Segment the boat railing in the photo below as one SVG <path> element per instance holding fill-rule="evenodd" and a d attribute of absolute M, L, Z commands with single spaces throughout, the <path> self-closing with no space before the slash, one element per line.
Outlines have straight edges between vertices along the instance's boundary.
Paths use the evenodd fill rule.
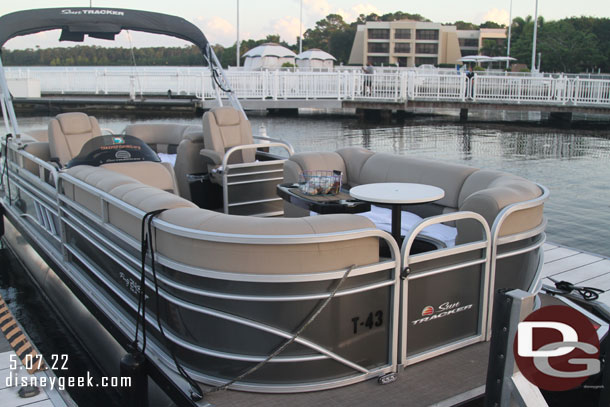
<path fill-rule="evenodd" d="M 495 286 L 496 273 L 498 268 L 498 261 L 513 258 L 537 251 L 546 242 L 546 235 L 544 231 L 548 220 L 542 215 L 540 224 L 530 229 L 516 233 L 501 236 L 502 228 L 509 216 L 537 208 L 541 211 L 544 204 L 548 199 L 550 194 L 549 190 L 542 185 L 536 184 L 542 192 L 538 197 L 526 201 L 514 203 L 503 208 L 496 217 L 491 229 L 491 238 L 493 243 L 490 268 L 491 266 L 491 287 Z M 527 291 L 531 293 L 538 289 L 543 262 L 542 254 L 540 255 L 537 266 L 531 279 L 531 284 L 527 287 Z M 490 307 L 488 320 L 491 321 L 493 317 L 491 308 Z M 488 326 L 487 338 L 491 337 L 491 326 Z M 511 245 L 517 242 L 522 242 L 522 244 L 512 247 Z M 493 295 L 492 291 L 489 295 Z M 488 301 L 492 301 L 491 297 Z"/>
<path fill-rule="evenodd" d="M 402 281 L 401 362 L 404 367 L 486 339 L 488 319 L 490 279 L 490 264 L 492 249 L 489 226 L 482 216 L 474 212 L 462 211 L 425 218 L 416 224 L 404 240 L 401 248 L 402 266 Z M 419 233 L 427 227 L 436 224 L 457 221 L 469 221 L 481 228 L 481 239 L 435 250 L 412 254 L 412 248 Z M 440 326 L 440 319 L 452 314 L 452 321 Z"/>
<path fill-rule="evenodd" d="M 273 141 L 268 138 L 265 143 L 240 145 L 232 147 L 225 152 L 220 166 L 222 178 L 223 208 L 224 213 L 246 214 L 250 216 L 278 216 L 283 214 L 282 204 L 278 205 L 283 200 L 276 194 L 276 186 L 283 181 L 283 167 L 284 159 L 280 159 L 231 164 L 229 162 L 234 154 L 246 150 L 256 150 L 262 147 L 269 148 L 278 148 L 284 150 L 290 157 L 294 152 L 292 146 L 282 141 Z M 247 189 L 248 198 L 245 200 L 233 191 L 243 191 Z"/>
<path fill-rule="evenodd" d="M 269 384 L 238 383 L 233 388 L 255 391 L 298 391 L 313 390 L 343 385 L 390 373 L 395 372 L 398 354 L 399 248 L 388 233 L 374 228 L 311 234 L 247 234 L 215 232 L 184 227 L 157 218 L 152 222 L 156 235 L 169 234 L 168 240 L 190 239 L 206 243 L 265 246 L 323 245 L 338 242 L 373 238 L 384 242 L 390 249 L 390 258 L 382 258 L 377 263 L 359 265 L 350 271 L 349 278 L 354 281 L 336 291 L 335 297 L 342 299 L 390 289 L 390 314 L 384 314 L 385 324 L 391 323 L 387 346 L 389 353 L 386 362 L 373 368 L 368 368 L 340 354 L 312 338 L 297 338 L 296 342 L 310 350 L 302 355 L 274 358 L 270 363 L 302 363 L 331 360 L 353 371 L 348 376 L 312 384 L 274 386 Z M 278 340 L 289 338 L 292 334 L 289 330 L 206 305 L 209 300 L 249 304 L 257 303 L 284 304 L 305 304 L 329 298 L 328 288 L 302 292 L 270 292 L 266 290 L 254 289 L 247 293 L 232 291 L 229 284 L 219 288 L 196 283 L 188 284 L 179 275 L 197 280 L 233 281 L 242 284 L 292 283 L 303 285 L 326 281 L 337 281 L 346 274 L 347 268 L 296 274 L 262 274 L 233 272 L 206 268 L 165 253 L 158 248 L 156 258 L 160 297 L 171 306 L 197 314 L 275 336 Z M 73 238 L 65 243 L 66 250 L 80 262 L 92 267 L 101 283 L 116 293 L 117 285 L 77 245 L 88 244 L 114 260 L 124 274 L 123 278 L 131 282 L 139 282 L 139 239 L 110 223 L 109 212 L 117 208 L 139 219 L 144 215 L 143 211 L 66 173 L 60 173 L 60 192 L 65 183 L 71 183 L 100 202 L 86 201 L 92 210 L 60 194 L 62 222 L 68 230 L 79 235 L 77 244 Z M 264 360 L 264 356 L 232 351 L 220 351 L 178 334 L 172 326 L 167 326 L 168 339 L 179 347 L 197 355 L 219 357 L 226 360 L 248 363 Z M 192 370 L 192 376 L 207 383 L 221 384 L 223 380 Z M 121 297 L 135 313 L 137 307 L 137 298 L 121 293 Z M 168 354 L 163 353 L 160 357 L 171 369 L 172 361 Z M 153 291 L 152 278 L 147 278 L 147 288 Z M 152 277 L 152 269 L 147 265 L 147 276 Z M 150 314 L 151 325 L 155 326 L 154 316 Z"/>

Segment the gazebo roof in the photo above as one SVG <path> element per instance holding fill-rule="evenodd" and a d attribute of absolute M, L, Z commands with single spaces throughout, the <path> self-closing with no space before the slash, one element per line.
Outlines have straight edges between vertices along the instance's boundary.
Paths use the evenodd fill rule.
<path fill-rule="evenodd" d="M 278 44 L 274 43 L 265 43 L 254 48 L 250 50 L 243 55 L 245 57 L 262 57 L 266 56 L 287 57 L 296 57 L 296 54 L 292 51 Z"/>
<path fill-rule="evenodd" d="M 336 62 L 336 58 L 330 54 L 326 52 L 316 48 L 314 48 L 305 51 L 296 56 L 296 59 L 306 59 L 313 60 L 311 59 L 324 60 L 335 60 Z"/>

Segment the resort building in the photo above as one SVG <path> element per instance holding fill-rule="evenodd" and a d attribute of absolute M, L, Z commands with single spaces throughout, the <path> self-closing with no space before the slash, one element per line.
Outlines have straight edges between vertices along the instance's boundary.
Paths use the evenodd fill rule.
<path fill-rule="evenodd" d="M 369 64 L 377 66 L 384 65 L 396 65 L 406 67 L 425 65 L 456 64 L 462 56 L 478 54 L 483 45 L 485 39 L 492 39 L 502 46 L 506 40 L 506 29 L 457 30 L 456 26 L 437 23 L 406 20 L 387 22 L 368 22 L 364 25 L 358 25 L 348 64 L 364 65 Z"/>

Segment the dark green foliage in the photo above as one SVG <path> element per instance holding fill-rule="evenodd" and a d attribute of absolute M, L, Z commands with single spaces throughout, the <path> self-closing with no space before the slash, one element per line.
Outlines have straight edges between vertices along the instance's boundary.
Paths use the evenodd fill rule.
<path fill-rule="evenodd" d="M 506 26 L 502 24 L 502 25 L 492 21 L 486 21 L 486 22 L 480 25 L 479 28 L 486 28 L 495 29 L 502 28 L 506 28 Z"/>
<path fill-rule="evenodd" d="M 503 41 L 499 42 L 494 39 L 484 39 L 483 44 L 480 51 L 480 54 L 492 57 L 495 56 L 506 56 L 506 47 Z"/>
<path fill-rule="evenodd" d="M 132 50 L 128 48 L 108 48 L 96 46 L 77 46 L 73 47 L 42 48 L 21 50 L 2 50 L 3 63 L 7 66 L 129 66 L 133 65 L 134 56 L 137 65 L 166 65 L 170 66 L 181 65 L 203 65 L 203 58 L 200 51 L 194 46 L 188 47 L 162 47 L 136 48 Z"/>
<path fill-rule="evenodd" d="M 606 18 L 580 17 L 573 17 L 568 19 L 546 22 L 543 18 L 539 18 L 538 25 L 537 53 L 541 53 L 541 70 L 547 72 L 569 72 L 576 73 L 601 69 L 602 72 L 610 72 L 610 19 Z M 532 16 L 524 19 L 520 17 L 513 19 L 512 34 L 511 56 L 517 58 L 518 62 L 526 64 L 531 68 L 531 59 L 533 30 L 534 26 Z"/>
<path fill-rule="evenodd" d="M 443 25 L 454 25 L 456 26 L 458 30 L 477 30 L 479 27 L 475 24 L 469 22 L 465 22 L 460 20 L 461 21 L 457 21 L 454 23 L 447 23 Z"/>

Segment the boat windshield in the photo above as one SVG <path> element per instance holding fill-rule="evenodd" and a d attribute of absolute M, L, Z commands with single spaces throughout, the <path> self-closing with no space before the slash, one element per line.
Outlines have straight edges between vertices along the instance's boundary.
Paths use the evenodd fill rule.
<path fill-rule="evenodd" d="M 136 137 L 128 135 L 104 135 L 93 138 L 86 142 L 78 155 L 67 163 L 66 168 L 70 168 L 79 165 L 99 166 L 104 164 L 145 161 L 161 162 L 156 152 L 140 139 Z"/>

